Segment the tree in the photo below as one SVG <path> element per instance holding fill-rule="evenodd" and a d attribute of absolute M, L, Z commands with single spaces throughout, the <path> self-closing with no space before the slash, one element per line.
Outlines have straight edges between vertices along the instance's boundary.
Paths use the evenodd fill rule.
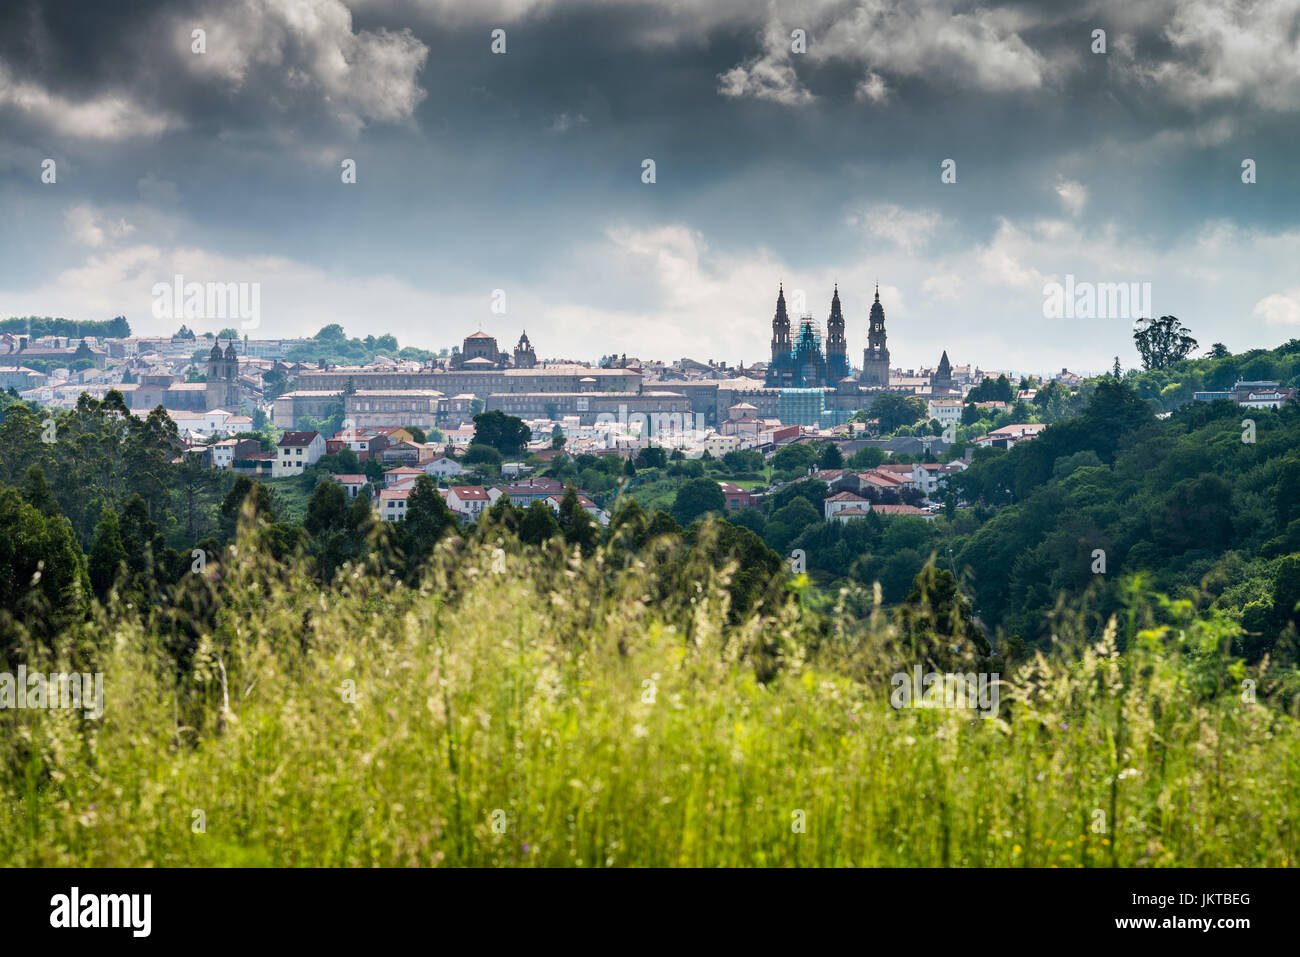
<path fill-rule="evenodd" d="M 886 457 L 886 452 L 877 446 L 865 446 L 853 454 L 848 461 L 850 467 L 857 470 L 868 470 L 874 468 L 883 463 Z"/>
<path fill-rule="evenodd" d="M 488 412 L 482 412 L 473 416 L 475 428 L 474 444 L 481 444 L 490 446 L 506 456 L 518 455 L 531 438 L 531 430 L 518 418 L 510 416 L 499 410 L 495 410 Z"/>
<path fill-rule="evenodd" d="M 875 397 L 870 409 L 871 416 L 878 420 L 881 433 L 890 433 L 902 426 L 909 426 L 927 417 L 927 407 L 924 401 L 917 396 L 892 393 L 883 393 Z"/>
<path fill-rule="evenodd" d="M 974 621 L 970 603 L 961 593 L 955 579 L 947 569 L 938 568 L 928 561 L 915 576 L 911 589 L 897 615 L 900 632 L 912 658 L 933 670 L 946 671 L 963 670 L 991 654 L 991 648 L 983 632 Z"/>
<path fill-rule="evenodd" d="M 725 511 L 726 501 L 720 486 L 716 480 L 701 477 L 686 481 L 678 491 L 672 509 L 672 516 L 683 528 L 709 512 L 721 513 Z"/>
<path fill-rule="evenodd" d="M 1134 339 L 1145 369 L 1149 371 L 1167 368 L 1184 359 L 1197 347 L 1197 342 L 1175 316 L 1163 316 L 1158 319 L 1142 318 L 1135 324 Z"/>
<path fill-rule="evenodd" d="M 1228 358 L 1231 354 L 1225 344 L 1215 342 L 1211 347 L 1208 353 L 1208 357 L 1212 359 L 1221 359 Z"/>
<path fill-rule="evenodd" d="M 88 572 L 91 585 L 97 597 L 103 600 L 115 582 L 119 569 L 125 562 L 126 554 L 121 538 L 119 524 L 116 514 L 110 509 L 105 509 L 96 528 L 94 540 L 88 559 Z"/>
<path fill-rule="evenodd" d="M 838 445 L 834 442 L 827 442 L 822 448 L 818 460 L 818 467 L 822 469 L 840 469 L 844 467 L 844 457 Z"/>
<path fill-rule="evenodd" d="M 410 425 L 405 427 L 412 436 L 412 440 L 417 443 L 424 444 L 427 440 L 426 434 L 419 426 Z"/>
<path fill-rule="evenodd" d="M 463 458 L 464 465 L 487 465 L 498 467 L 502 464 L 502 454 L 495 448 L 489 445 L 476 442 L 469 446 Z"/>
<path fill-rule="evenodd" d="M 580 545 L 584 552 L 588 552 L 595 547 L 599 539 L 599 527 L 593 518 L 580 504 L 576 488 L 570 483 L 566 488 L 559 507 L 557 522 L 567 544 L 571 545 L 576 544 Z"/>
<path fill-rule="evenodd" d="M 68 520 L 56 512 L 44 514 L 12 488 L 0 488 L 0 608 L 14 615 L 32 630 L 41 635 L 52 634 L 81 612 L 86 582 L 81 553 Z M 9 649 L 0 643 L 0 657 L 8 657 Z M 42 601 L 33 608 L 31 602 L 38 597 Z M 115 574 L 117 566 L 114 562 L 110 574 Z"/>
<path fill-rule="evenodd" d="M 722 457 L 723 465 L 733 473 L 753 473 L 760 472 L 764 466 L 764 461 L 761 453 L 754 449 L 745 449 L 728 452 Z"/>
<path fill-rule="evenodd" d="M 986 377 L 966 395 L 966 402 L 982 402 L 997 401 L 1010 403 L 1014 398 L 1014 390 L 1005 373 L 997 378 Z"/>
<path fill-rule="evenodd" d="M 406 515 L 402 528 L 406 547 L 408 574 L 413 578 L 440 540 L 457 525 L 457 520 L 430 477 L 425 475 L 417 477 L 412 492 L 408 495 Z"/>
<path fill-rule="evenodd" d="M 228 536 L 233 535 L 246 501 L 251 509 L 253 519 L 274 522 L 275 518 L 269 491 L 266 486 L 243 475 L 239 475 L 221 504 L 220 511 Z"/>
<path fill-rule="evenodd" d="M 551 508 L 538 498 L 525 511 L 519 534 L 520 542 L 529 545 L 541 545 L 551 538 L 561 534 L 560 527 Z"/>
<path fill-rule="evenodd" d="M 562 449 L 566 443 L 567 439 L 563 432 L 562 428 L 557 424 L 553 429 L 551 437 L 551 448 L 557 450 Z"/>
<path fill-rule="evenodd" d="M 21 491 L 24 499 L 30 505 L 46 516 L 58 514 L 58 506 L 44 472 L 39 464 L 33 463 L 28 469 L 24 475 Z"/>
<path fill-rule="evenodd" d="M 800 442 L 793 442 L 779 448 L 774 454 L 772 460 L 773 469 L 782 472 L 806 472 L 816 459 L 816 451 L 812 445 Z"/>
<path fill-rule="evenodd" d="M 1111 374 L 1116 379 L 1122 379 L 1122 368 L 1118 356 L 1115 356 Z"/>

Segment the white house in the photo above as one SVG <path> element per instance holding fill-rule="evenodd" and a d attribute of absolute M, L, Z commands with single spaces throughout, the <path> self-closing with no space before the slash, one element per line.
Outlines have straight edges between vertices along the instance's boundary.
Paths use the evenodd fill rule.
<path fill-rule="evenodd" d="M 360 492 L 360 490 L 370 481 L 365 474 L 344 474 L 340 473 L 332 476 L 332 479 L 343 487 L 348 498 L 353 500 Z"/>
<path fill-rule="evenodd" d="M 869 500 L 863 497 L 847 491 L 842 491 L 825 499 L 823 503 L 825 520 L 829 521 L 833 517 L 839 512 L 848 509 L 858 509 L 867 512 L 872 508 Z"/>
<path fill-rule="evenodd" d="M 240 440 L 234 439 L 223 439 L 211 445 L 212 455 L 212 468 L 217 469 L 228 469 L 232 467 L 235 449 Z"/>
<path fill-rule="evenodd" d="M 963 408 L 962 399 L 941 397 L 929 399 L 927 403 L 928 414 L 930 419 L 937 420 L 944 426 L 951 424 L 960 424 Z"/>
<path fill-rule="evenodd" d="M 833 513 L 834 519 L 842 524 L 846 523 L 850 521 L 864 519 L 871 514 L 870 503 L 865 503 L 865 507 L 856 505 L 840 509 Z"/>
<path fill-rule="evenodd" d="M 919 463 L 915 465 L 913 474 L 919 485 L 923 494 L 928 498 L 939 492 L 950 477 L 964 470 L 966 462 L 959 460 L 948 464 L 930 463 Z"/>
<path fill-rule="evenodd" d="M 410 489 L 394 489 L 386 488 L 380 490 L 377 505 L 380 519 L 389 522 L 403 521 L 406 515 L 407 499 L 410 493 Z"/>
<path fill-rule="evenodd" d="M 326 444 L 324 437 L 317 431 L 309 432 L 285 432 L 279 442 L 273 469 L 272 477 L 277 478 L 302 474 L 302 470 L 318 461 L 325 454 Z"/>
<path fill-rule="evenodd" d="M 473 521 L 477 519 L 484 509 L 488 507 L 491 503 L 488 493 L 482 486 L 454 486 L 448 489 L 446 501 L 452 511 Z"/>
<path fill-rule="evenodd" d="M 437 479 L 444 479 L 460 475 L 464 470 L 463 466 L 453 458 L 445 455 L 437 455 L 420 465 L 426 474 Z"/>
<path fill-rule="evenodd" d="M 411 481 L 426 473 L 421 469 L 409 466 L 402 466 L 384 471 L 384 481 L 385 487 L 394 487 Z"/>

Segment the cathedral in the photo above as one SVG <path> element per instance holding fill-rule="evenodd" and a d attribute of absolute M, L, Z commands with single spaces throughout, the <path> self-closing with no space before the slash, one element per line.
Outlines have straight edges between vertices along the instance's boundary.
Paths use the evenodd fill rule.
<path fill-rule="evenodd" d="M 870 311 L 868 326 L 868 345 L 864 352 L 863 365 L 860 380 L 862 388 L 888 388 L 889 384 L 890 355 L 886 344 L 885 321 L 883 308 L 880 302 L 878 284 L 873 304 Z"/>
<path fill-rule="evenodd" d="M 524 330 L 514 350 L 514 367 L 520 369 L 533 369 L 536 365 L 536 354 Z"/>
<path fill-rule="evenodd" d="M 797 331 L 793 334 L 782 285 L 779 289 L 774 318 L 772 324 L 771 361 L 768 367 L 765 384 L 769 388 L 821 388 L 842 389 L 851 376 L 844 319 L 837 284 L 834 289 L 824 337 L 811 316 L 801 317 Z M 885 344 L 884 315 L 877 286 L 875 301 L 870 311 L 868 347 L 864 352 L 863 372 L 858 384 L 863 388 L 887 388 L 889 381 L 889 354 Z"/>
<path fill-rule="evenodd" d="M 496 338 L 480 330 L 465 338 L 461 351 L 453 355 L 448 362 L 449 369 L 467 371 L 500 370 L 511 368 L 531 369 L 537 365 L 536 353 L 525 332 L 520 338 L 513 352 L 513 365 L 511 354 L 499 348 Z"/>
<path fill-rule="evenodd" d="M 236 414 L 240 414 L 243 403 L 239 377 L 237 356 L 232 339 L 223 353 L 218 340 L 214 344 L 207 361 L 205 392 L 206 411 L 219 409 Z"/>

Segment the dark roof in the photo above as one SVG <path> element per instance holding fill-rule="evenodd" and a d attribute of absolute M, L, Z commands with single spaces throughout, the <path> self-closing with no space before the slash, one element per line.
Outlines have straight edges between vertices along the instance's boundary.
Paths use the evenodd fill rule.
<path fill-rule="evenodd" d="M 312 442 L 319 434 L 317 431 L 301 431 L 297 432 L 285 432 L 278 444 L 281 447 L 309 446 Z"/>

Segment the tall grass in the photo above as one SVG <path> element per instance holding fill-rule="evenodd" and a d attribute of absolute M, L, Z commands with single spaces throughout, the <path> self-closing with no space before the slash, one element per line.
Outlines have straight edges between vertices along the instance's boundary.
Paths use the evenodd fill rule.
<path fill-rule="evenodd" d="M 66 711 L 0 711 L 0 859 L 15 865 L 548 866 L 1050 866 L 1295 865 L 1300 817 L 1300 736 L 1283 707 L 1242 701 L 1240 668 L 1222 658 L 1225 626 L 1198 618 L 1193 607 L 1132 596 L 1129 616 L 1089 640 L 1082 611 L 1061 613 L 1061 654 L 1036 658 L 1004 677 L 1002 713 L 993 720 L 954 710 L 893 710 L 889 703 L 894 635 L 885 612 L 833 616 L 829 638 L 794 601 L 777 616 L 727 625 L 726 569 L 700 575 L 696 591 L 672 609 L 650 600 L 654 561 L 507 550 L 503 569 L 491 548 L 440 545 L 420 589 L 357 568 L 324 593 L 269 565 L 246 543 L 229 555 L 198 648 L 180 679 L 149 625 L 125 610 L 106 612 L 46 661 L 33 649 L 28 667 L 51 666 L 92 638 L 105 679 L 107 712 L 98 723 Z M 781 665 L 772 681 L 757 681 L 751 659 L 759 648 L 774 649 Z"/>

